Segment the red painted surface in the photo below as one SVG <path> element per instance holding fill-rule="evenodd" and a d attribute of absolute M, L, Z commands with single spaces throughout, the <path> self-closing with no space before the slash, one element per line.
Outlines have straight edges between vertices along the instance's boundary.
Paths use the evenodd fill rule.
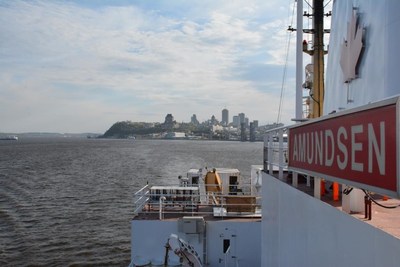
<path fill-rule="evenodd" d="M 315 122 L 289 128 L 289 167 L 293 167 L 307 171 L 311 171 L 337 178 L 359 183 L 392 191 L 397 191 L 396 116 L 396 104 L 389 105 L 329 118 Z"/>

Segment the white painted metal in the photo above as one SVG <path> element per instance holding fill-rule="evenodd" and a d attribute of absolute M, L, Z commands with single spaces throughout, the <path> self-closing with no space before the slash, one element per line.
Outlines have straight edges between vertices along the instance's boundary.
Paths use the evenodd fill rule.
<path fill-rule="evenodd" d="M 159 220 L 162 220 L 163 218 L 163 203 L 166 199 L 167 198 L 163 196 L 159 198 Z"/>
<path fill-rule="evenodd" d="M 364 202 L 364 197 L 365 195 L 363 191 L 359 189 L 353 188 L 349 194 L 348 195 L 344 194 L 342 194 L 342 210 L 345 212 L 350 213 L 348 214 L 355 212 L 364 212 L 364 207 L 365 209 Z M 346 185 L 342 185 L 344 190 L 346 187 Z"/>
<path fill-rule="evenodd" d="M 398 73 L 400 62 L 400 53 L 398 47 L 400 40 L 400 31 L 399 33 L 400 22 L 399 18 L 400 2 L 395 0 L 365 1 L 335 1 L 333 7 L 332 14 L 332 25 L 330 37 L 327 71 L 324 110 L 324 114 L 328 114 L 334 111 L 338 112 L 344 109 L 355 107 L 400 94 L 400 76 Z M 359 24 L 365 32 L 364 36 L 365 40 L 365 49 L 359 61 L 359 74 L 357 78 L 348 83 L 344 83 L 343 72 L 340 65 L 340 56 L 342 52 L 342 46 L 347 37 L 348 25 L 352 17 L 352 13 L 354 8 L 359 15 Z"/>
<path fill-rule="evenodd" d="M 230 176 L 235 176 L 237 177 L 237 181 L 238 183 L 243 185 L 242 176 L 241 178 L 240 172 L 238 169 L 224 168 L 217 168 L 217 172 L 219 175 L 221 179 L 222 185 L 222 194 L 229 194 L 230 180 Z"/>
<path fill-rule="evenodd" d="M 306 194 L 263 172 L 263 207 L 265 211 L 262 222 L 262 259 L 261 266 L 276 266 L 280 267 L 293 266 L 325 266 L 329 267 L 344 266 L 389 266 L 398 267 L 400 260 L 400 240 L 364 222 L 346 214 L 333 207 Z"/>
<path fill-rule="evenodd" d="M 400 258 L 400 240 L 364 222 L 353 217 L 286 184 L 265 172 L 263 176 L 263 191 L 262 256 L 261 266 L 399 266 Z M 379 1 L 367 0 L 345 0 L 341 1 L 333 1 L 332 19 L 325 89 L 324 116 L 334 111 L 342 113 L 351 108 L 355 108 L 400 94 L 400 77 L 399 73 L 400 53 L 398 46 L 400 42 L 400 1 L 394 0 L 383 0 Z M 359 72 L 358 77 L 345 84 L 343 73 L 340 65 L 341 49 L 348 35 L 348 24 L 354 9 L 359 16 L 358 22 L 364 31 L 364 42 L 365 48 L 359 61 Z M 320 194 L 319 179 L 315 179 L 315 192 Z M 400 136 L 397 136 L 397 146 L 399 146 Z M 400 121 L 396 125 L 400 130 Z M 351 202 L 343 204 L 351 206 Z M 396 156 L 400 158 L 399 151 Z M 319 174 L 309 173 L 314 176 Z M 350 211 L 355 208 L 349 207 Z M 400 182 L 398 186 L 400 193 Z"/>
<path fill-rule="evenodd" d="M 178 221 L 140 220 L 132 220 L 131 227 L 132 237 L 131 259 L 138 258 L 150 261 L 159 262 L 163 260 L 165 253 L 165 245 L 170 235 L 175 234 L 194 247 L 199 255 L 203 255 L 203 248 L 207 248 L 208 266 L 225 266 L 225 262 L 230 266 L 261 266 L 261 221 L 257 222 L 241 221 L 210 221 L 206 222 L 206 238 L 204 239 L 202 234 L 186 234 L 178 231 Z M 232 250 L 226 258 L 223 252 L 223 239 L 231 239 Z M 173 262 L 179 262 L 178 257 L 172 253 L 168 254 Z M 207 242 L 206 246 L 202 243 Z"/>
<path fill-rule="evenodd" d="M 296 121 L 300 121 L 303 117 L 303 90 L 302 86 L 303 80 L 303 52 L 302 48 L 303 38 L 303 1 L 297 1 L 297 9 L 296 44 L 296 102 L 295 117 Z M 292 185 L 297 187 L 298 176 L 297 172 L 292 172 Z"/>
<path fill-rule="evenodd" d="M 314 197 L 317 199 L 321 199 L 321 178 L 317 177 L 314 177 Z"/>
<path fill-rule="evenodd" d="M 297 172 L 293 172 L 292 175 L 292 186 L 297 188 L 298 186 L 298 174 Z"/>
<path fill-rule="evenodd" d="M 233 207 L 230 211 L 227 199 L 234 197 L 228 190 L 230 177 L 237 177 L 238 186 L 241 190 L 243 183 L 238 169 L 226 168 L 215 168 L 220 175 L 223 191 L 225 187 L 226 194 L 221 194 L 217 191 L 218 206 L 205 202 L 199 207 L 199 200 L 205 199 L 199 193 L 199 188 L 192 186 L 146 186 L 134 195 L 135 210 L 141 209 L 131 223 L 131 259 L 137 262 L 150 262 L 159 264 L 164 261 L 165 247 L 171 235 L 175 235 L 183 240 L 192 247 L 196 253 L 190 255 L 198 255 L 207 266 L 260 266 L 261 258 L 260 253 L 261 247 L 253 244 L 260 244 L 261 226 L 260 198 L 262 181 L 261 173 L 263 166 L 253 165 L 249 184 L 247 189 L 240 194 L 237 198 L 250 197 L 249 192 L 258 190 L 258 194 L 251 195 L 253 202 L 243 205 L 244 211 L 235 211 Z M 184 185 L 191 185 L 195 180 L 199 180 L 200 188 L 204 187 L 203 174 L 202 170 L 190 169 L 187 175 L 187 179 L 179 178 L 180 182 L 184 181 Z M 228 253 L 223 253 L 224 240 L 229 240 L 231 246 Z M 173 253 L 169 253 L 171 264 L 178 264 L 179 260 Z M 206 207 L 214 208 L 214 212 Z M 186 206 L 191 210 L 185 210 Z M 218 218 L 223 214 L 224 218 Z M 144 198 L 148 201 L 143 202 Z"/>
<path fill-rule="evenodd" d="M 303 90 L 302 86 L 303 80 L 303 53 L 302 49 L 303 35 L 303 1 L 297 1 L 297 9 L 296 44 L 296 104 L 295 119 L 298 121 L 303 119 L 303 110 L 302 112 L 303 104 Z"/>
<path fill-rule="evenodd" d="M 261 173 L 263 169 L 263 166 L 261 165 L 252 165 L 251 168 L 251 177 L 250 175 L 251 183 L 251 195 L 253 195 L 257 197 L 261 197 L 262 187 L 262 175 Z"/>
<path fill-rule="evenodd" d="M 288 147 L 287 136 L 285 133 L 287 127 L 282 127 L 267 132 L 264 138 L 264 171 L 268 171 L 271 175 L 275 171 L 277 171 L 280 179 L 283 179 L 283 175 L 284 171 L 287 171 L 287 151 Z"/>
<path fill-rule="evenodd" d="M 269 165 L 268 163 L 269 168 L 269 172 L 272 176 L 273 172 L 273 166 L 272 162 L 273 154 L 273 148 L 272 150 L 273 144 L 273 134 L 270 132 L 268 135 L 267 139 L 268 155 Z"/>
<path fill-rule="evenodd" d="M 207 238 L 211 238 L 207 241 L 208 246 L 209 260 L 209 266 L 226 266 L 223 257 L 220 263 L 220 257 L 223 256 L 223 246 L 220 234 L 234 234 L 237 236 L 229 238 L 234 239 L 235 251 L 235 256 L 232 252 L 229 256 L 230 258 L 228 263 L 233 263 L 233 265 L 226 265 L 231 267 L 240 266 L 261 266 L 261 246 L 258 244 L 261 244 L 261 222 L 229 222 L 217 221 L 207 223 L 208 230 L 208 234 Z M 233 255 L 237 258 L 232 258 Z"/>
<path fill-rule="evenodd" d="M 283 155 L 283 129 L 280 129 L 278 132 L 278 136 L 279 140 L 278 149 L 279 157 L 278 155 L 279 163 L 279 172 L 278 176 L 280 180 L 283 180 L 283 166 L 284 162 Z"/>

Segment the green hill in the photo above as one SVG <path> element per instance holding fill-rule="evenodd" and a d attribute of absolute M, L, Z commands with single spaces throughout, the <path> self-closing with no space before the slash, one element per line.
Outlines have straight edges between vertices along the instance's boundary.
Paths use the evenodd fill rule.
<path fill-rule="evenodd" d="M 104 133 L 103 137 L 108 138 L 127 138 L 131 136 L 140 135 L 144 135 L 158 133 L 163 132 L 163 131 L 160 124 L 158 123 L 133 122 L 129 121 L 121 121 L 123 122 L 117 122 L 115 123 Z"/>

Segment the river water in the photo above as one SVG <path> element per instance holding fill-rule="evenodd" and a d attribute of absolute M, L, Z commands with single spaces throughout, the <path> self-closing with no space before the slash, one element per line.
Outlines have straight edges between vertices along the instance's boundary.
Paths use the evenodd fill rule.
<path fill-rule="evenodd" d="M 238 168 L 244 177 L 249 177 L 251 165 L 262 165 L 263 143 L 205 141 L 123 140 L 63 138 L 49 139 L 35 138 L 16 141 L 0 141 L 0 266 L 128 266 L 130 259 L 130 221 L 132 214 L 132 194 L 148 182 L 160 184 L 176 184 L 178 175 L 184 176 L 189 168 L 217 167 Z"/>

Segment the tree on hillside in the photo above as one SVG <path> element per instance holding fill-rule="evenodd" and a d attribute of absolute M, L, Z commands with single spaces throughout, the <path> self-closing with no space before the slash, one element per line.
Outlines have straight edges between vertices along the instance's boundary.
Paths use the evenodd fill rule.
<path fill-rule="evenodd" d="M 160 124 L 157 124 L 140 122 L 122 121 L 123 122 L 118 122 L 113 124 L 104 134 L 103 137 L 122 138 L 128 138 L 129 136 L 140 135 L 144 135 L 148 134 L 159 133 L 163 131 L 161 128 Z"/>

